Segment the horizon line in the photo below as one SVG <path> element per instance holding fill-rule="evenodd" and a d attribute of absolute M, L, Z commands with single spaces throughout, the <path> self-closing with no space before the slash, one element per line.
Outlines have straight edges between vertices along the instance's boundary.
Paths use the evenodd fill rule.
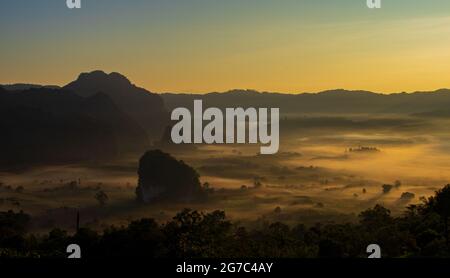
<path fill-rule="evenodd" d="M 318 94 L 330 92 L 335 92 L 364 93 L 368 93 L 380 95 L 412 94 L 419 93 L 435 93 L 441 91 L 450 91 L 450 87 L 443 87 L 435 89 L 429 90 L 408 91 L 386 92 L 373 91 L 362 89 L 352 89 L 338 88 L 328 89 L 317 91 L 288 92 L 276 91 L 270 91 L 260 90 L 248 88 L 245 89 L 241 88 L 236 88 L 225 90 L 220 91 L 220 90 L 201 92 L 197 91 L 154 91 L 147 88 L 139 85 L 130 81 L 131 84 L 135 86 L 146 90 L 151 93 L 162 95 L 164 94 L 183 95 L 197 95 L 220 94 L 224 94 L 236 92 L 252 92 L 262 94 L 272 94 L 287 95 Z M 54 87 L 60 89 L 70 83 L 70 82 L 64 85 L 48 84 L 42 84 L 31 82 L 18 82 L 16 83 L 0 83 L 0 87 L 9 86 L 25 85 L 33 86 L 50 87 Z"/>

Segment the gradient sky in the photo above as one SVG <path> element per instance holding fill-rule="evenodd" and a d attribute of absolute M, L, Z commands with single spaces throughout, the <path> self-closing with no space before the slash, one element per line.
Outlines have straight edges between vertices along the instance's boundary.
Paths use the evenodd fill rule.
<path fill-rule="evenodd" d="M 333 88 L 362 89 L 380 92 L 431 90 L 450 86 L 450 0 L 383 0 L 383 9 L 371 10 L 366 7 L 366 0 L 127 0 L 82 0 L 82 10 L 67 10 L 64 0 L 0 0 L 0 83 L 31 83 L 63 85 L 76 78 L 79 73 L 98 69 L 121 72 L 138 85 L 156 92 L 199 92 L 222 91 L 237 88 L 284 92 L 314 92 Z"/>

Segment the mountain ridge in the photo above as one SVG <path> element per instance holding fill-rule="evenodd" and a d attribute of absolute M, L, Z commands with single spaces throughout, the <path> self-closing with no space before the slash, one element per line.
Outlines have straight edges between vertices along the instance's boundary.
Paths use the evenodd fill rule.
<path fill-rule="evenodd" d="M 64 86 L 63 89 L 70 90 L 83 97 L 89 97 L 97 93 L 101 92 L 106 94 L 115 102 L 119 109 L 127 114 L 143 128 L 151 139 L 158 139 L 163 132 L 164 128 L 169 124 L 169 114 L 166 108 L 163 100 L 160 95 L 151 92 L 143 88 L 134 85 L 128 78 L 121 74 L 116 72 L 112 72 L 108 74 L 100 70 L 81 73 L 77 79 Z"/>
<path fill-rule="evenodd" d="M 237 105 L 244 107 L 276 107 L 280 108 L 281 113 L 394 113 L 407 114 L 427 112 L 438 109 L 441 110 L 450 110 L 450 89 L 440 89 L 428 92 L 419 91 L 412 93 L 402 93 L 384 94 L 361 90 L 350 90 L 339 89 L 313 93 L 288 94 L 278 93 L 260 92 L 252 90 L 233 90 L 222 93 L 215 92 L 206 94 L 181 94 L 165 93 L 161 95 L 166 105 L 169 109 L 173 109 L 177 107 L 186 107 L 190 108 L 194 99 L 203 99 L 205 107 L 216 107 L 221 108 L 234 107 Z"/>
<path fill-rule="evenodd" d="M 0 88 L 0 128 L 4 136 L 0 136 L 0 169 L 7 170 L 35 165 L 85 162 L 90 161 L 100 161 L 118 157 L 123 154 L 133 152 L 140 152 L 147 149 L 150 145 L 150 141 L 144 130 L 124 113 L 119 110 L 107 94 L 99 93 L 90 97 L 82 97 L 71 91 L 60 89 L 35 88 L 22 91 L 7 91 Z"/>

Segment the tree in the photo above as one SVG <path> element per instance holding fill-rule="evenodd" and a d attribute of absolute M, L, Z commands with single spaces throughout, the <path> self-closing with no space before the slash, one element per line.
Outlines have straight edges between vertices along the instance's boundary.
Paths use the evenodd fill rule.
<path fill-rule="evenodd" d="M 262 187 L 261 178 L 259 177 L 254 177 L 253 184 L 254 188 L 260 188 Z"/>
<path fill-rule="evenodd" d="M 435 192 L 435 196 L 430 197 L 426 202 L 425 206 L 429 208 L 432 211 L 436 212 L 441 218 L 444 224 L 444 229 L 447 246 L 449 246 L 449 231 L 448 222 L 450 215 L 450 183 L 443 188 Z"/>
<path fill-rule="evenodd" d="M 101 206 L 105 206 L 107 201 L 108 201 L 109 198 L 107 194 L 102 190 L 99 191 L 95 194 L 95 198 L 99 203 Z"/>
<path fill-rule="evenodd" d="M 389 193 L 392 189 L 394 186 L 390 184 L 384 184 L 382 185 L 383 193 L 385 194 Z"/>
<path fill-rule="evenodd" d="M 370 229 L 374 229 L 385 226 L 391 223 L 393 219 L 390 214 L 390 210 L 389 210 L 378 204 L 372 209 L 368 209 L 360 213 L 359 217 L 360 219 L 360 223 L 364 226 Z"/>
<path fill-rule="evenodd" d="M 0 239 L 18 236 L 23 236 L 26 232 L 29 225 L 31 219 L 29 215 L 26 214 L 21 211 L 18 214 L 10 210 L 6 212 L 0 212 Z"/>
<path fill-rule="evenodd" d="M 25 250 L 25 233 L 26 233 L 30 223 L 30 216 L 21 212 L 15 213 L 11 210 L 7 212 L 0 212 L 0 256 L 2 256 L 2 249 L 11 250 L 9 249 L 21 250 Z M 10 254 L 14 256 L 17 256 L 17 254 Z"/>
<path fill-rule="evenodd" d="M 77 244 L 83 248 L 82 254 L 83 258 L 91 258 L 96 257 L 98 251 L 97 250 L 99 242 L 101 238 L 101 235 L 100 235 L 95 231 L 88 228 L 82 227 L 76 233 L 70 240 L 72 244 L 73 243 Z"/>
<path fill-rule="evenodd" d="M 274 213 L 279 214 L 282 212 L 281 207 L 277 206 L 274 210 Z"/>
<path fill-rule="evenodd" d="M 228 246 L 232 240 L 231 235 L 232 223 L 227 220 L 223 211 L 216 211 L 209 213 L 202 213 L 197 211 L 193 211 L 189 209 L 185 209 L 174 217 L 172 221 L 166 224 L 163 229 L 167 242 L 166 242 L 170 256 L 182 258 L 184 257 L 197 258 L 201 257 L 208 258 L 226 257 L 228 253 Z"/>
<path fill-rule="evenodd" d="M 70 240 L 68 236 L 66 231 L 57 228 L 50 231 L 48 235 L 44 237 L 40 245 L 40 248 L 43 252 L 42 256 L 47 257 L 67 257 L 66 251 L 66 247 L 70 244 Z"/>

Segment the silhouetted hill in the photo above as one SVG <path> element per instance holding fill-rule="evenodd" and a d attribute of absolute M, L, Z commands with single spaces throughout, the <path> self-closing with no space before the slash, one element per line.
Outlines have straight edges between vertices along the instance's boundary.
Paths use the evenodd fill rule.
<path fill-rule="evenodd" d="M 105 93 L 112 99 L 119 109 L 126 113 L 140 125 L 148 134 L 153 139 L 159 139 L 165 127 L 169 121 L 169 114 L 165 108 L 164 103 L 161 97 L 146 90 L 133 85 L 126 77 L 118 73 L 114 73 L 107 74 L 102 71 L 94 71 L 89 73 L 83 73 L 79 75 L 78 79 L 65 86 L 64 89 L 69 89 L 84 97 L 90 97 L 99 92 Z"/>
<path fill-rule="evenodd" d="M 419 113 L 437 110 L 450 110 L 450 90 L 443 89 L 432 92 L 424 92 L 388 94 L 381 94 L 364 91 L 349 91 L 340 89 L 314 93 L 290 94 L 259 92 L 248 90 L 237 90 L 221 93 L 216 92 L 203 95 L 199 94 L 176 94 L 166 93 L 162 95 L 166 105 L 170 109 L 177 107 L 191 107 L 194 99 L 202 99 L 204 107 L 220 107 L 220 108 L 241 106 L 246 107 L 279 107 L 282 113 L 295 113 L 299 114 L 308 113 L 397 113 L 405 114 Z"/>
<path fill-rule="evenodd" d="M 192 201 L 201 197 L 203 192 L 201 186 L 199 176 L 195 169 L 186 164 L 182 161 L 179 161 L 170 155 L 159 150 L 147 151 L 140 159 L 138 172 L 139 178 L 138 186 L 136 190 L 137 199 L 141 202 L 148 203 L 154 201 L 161 200 Z"/>
<path fill-rule="evenodd" d="M 31 90 L 9 92 L 4 90 L 0 90 L 0 129 L 3 133 L 0 137 L 0 169 L 24 167 L 36 164 L 59 163 L 68 163 L 95 160 L 109 159 L 124 152 L 133 151 L 140 151 L 148 147 L 149 141 L 143 129 L 130 118 L 119 110 L 108 96 L 100 93 L 87 98 L 81 97 L 71 91 L 47 89 L 29 89 Z"/>
<path fill-rule="evenodd" d="M 61 87 L 54 85 L 42 85 L 32 84 L 18 83 L 16 84 L 0 85 L 1 88 L 2 86 L 5 90 L 10 91 L 19 91 L 31 89 L 45 88 L 50 89 L 58 89 Z"/>
<path fill-rule="evenodd" d="M 137 151 L 141 152 L 142 150 L 150 145 L 150 140 L 147 136 L 147 134 L 141 126 L 129 116 L 118 109 L 116 105 L 107 94 L 101 92 L 84 99 L 84 101 L 80 107 L 81 112 L 95 119 L 100 123 L 113 131 L 118 146 L 118 150 L 122 153 L 132 151 Z"/>

